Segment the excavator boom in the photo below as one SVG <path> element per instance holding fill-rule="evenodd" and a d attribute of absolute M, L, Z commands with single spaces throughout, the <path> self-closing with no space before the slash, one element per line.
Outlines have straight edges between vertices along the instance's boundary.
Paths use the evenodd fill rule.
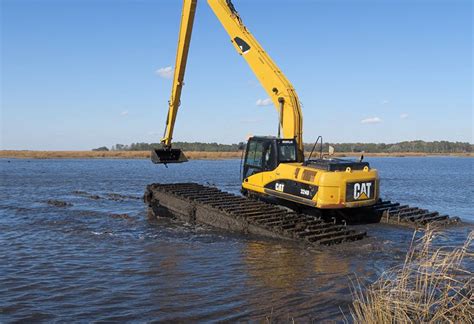
<path fill-rule="evenodd" d="M 188 160 L 180 149 L 171 149 L 173 131 L 180 102 L 182 88 L 184 84 L 184 77 L 191 38 L 197 2 L 197 0 L 183 0 L 183 6 L 180 27 L 177 50 L 172 88 L 164 136 L 161 141 L 163 148 L 151 151 L 151 158 L 154 163 L 176 163 L 185 162 Z"/>
<path fill-rule="evenodd" d="M 284 138 L 296 140 L 298 161 L 303 161 L 302 116 L 299 100 L 293 86 L 245 26 L 230 0 L 208 0 L 208 4 L 230 37 L 238 53 L 242 55 L 273 102 L 278 113 L 279 119 L 278 137 L 280 137 L 280 129 Z M 176 149 L 171 150 L 172 138 L 177 113 L 180 103 L 180 98 L 182 89 L 187 58 L 191 37 L 197 0 L 184 0 L 181 21 L 176 60 L 172 90 L 164 136 L 162 140 L 163 148 L 152 151 L 152 162 L 157 163 L 164 163 L 183 162 L 187 160 L 182 152 Z"/>
<path fill-rule="evenodd" d="M 299 99 L 291 83 L 284 75 L 278 67 L 243 23 L 238 13 L 230 0 L 208 0 L 209 5 L 229 35 L 234 46 L 240 55 L 242 55 L 266 92 L 272 101 L 279 115 L 279 122 L 284 138 L 292 139 L 296 139 L 298 151 L 298 160 L 303 161 L 302 114 Z"/>

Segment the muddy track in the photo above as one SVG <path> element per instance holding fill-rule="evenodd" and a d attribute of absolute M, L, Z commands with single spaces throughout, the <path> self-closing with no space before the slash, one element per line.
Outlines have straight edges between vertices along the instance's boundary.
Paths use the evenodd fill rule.
<path fill-rule="evenodd" d="M 194 183 L 182 183 L 162 184 L 156 183 L 147 186 L 144 199 L 148 206 L 148 213 L 150 217 L 176 217 L 191 223 L 201 223 L 228 230 L 302 242 L 312 245 L 327 245 L 359 240 L 366 236 L 366 232 L 357 231 L 352 229 L 344 224 L 338 224 L 325 218 L 295 212 L 281 206 L 225 192 L 213 187 L 209 187 Z M 452 217 L 420 208 L 389 201 L 381 200 L 366 212 L 376 216 L 380 222 L 411 227 L 423 227 L 429 224 L 444 226 L 460 223 L 459 217 Z"/>
<path fill-rule="evenodd" d="M 389 224 L 394 224 L 412 227 L 423 227 L 429 224 L 433 224 L 439 226 L 445 226 L 455 224 L 460 222 L 459 217 L 451 217 L 447 215 L 443 215 L 438 212 L 402 204 L 397 202 L 385 201 L 380 200 L 377 204 L 372 207 L 375 212 L 380 215 L 380 221 Z"/>
<path fill-rule="evenodd" d="M 208 187 L 194 183 L 156 184 L 148 185 L 144 198 L 149 207 L 148 212 L 150 217 L 167 216 L 176 217 L 191 223 L 202 223 L 220 228 L 244 233 L 248 233 L 283 239 L 299 241 L 312 245 L 327 245 L 350 241 L 359 240 L 366 236 L 365 232 L 356 231 L 344 225 L 326 221 L 320 218 L 294 212 L 282 207 L 224 192 L 214 187 Z"/>

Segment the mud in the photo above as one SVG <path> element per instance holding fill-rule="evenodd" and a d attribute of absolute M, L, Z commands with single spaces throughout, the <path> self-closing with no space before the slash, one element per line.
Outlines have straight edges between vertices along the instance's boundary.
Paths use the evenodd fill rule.
<path fill-rule="evenodd" d="M 141 197 L 129 195 L 120 194 L 111 192 L 112 193 L 106 193 L 105 196 L 102 196 L 84 191 L 78 190 L 71 192 L 75 195 L 94 200 L 98 200 L 103 199 L 114 201 L 138 200 L 142 199 L 141 198 Z"/>
<path fill-rule="evenodd" d="M 98 195 L 91 194 L 87 192 L 83 191 L 75 190 L 77 191 L 73 191 L 73 194 L 87 198 L 95 200 L 98 200 L 102 198 Z"/>
<path fill-rule="evenodd" d="M 60 208 L 66 207 L 70 207 L 74 205 L 71 203 L 66 202 L 58 200 L 51 199 L 47 201 L 47 204 L 56 207 L 62 207 Z"/>
<path fill-rule="evenodd" d="M 134 218 L 127 214 L 116 214 L 112 213 L 114 214 L 110 214 L 110 217 L 116 219 L 120 219 L 130 221 L 134 221 Z"/>
<path fill-rule="evenodd" d="M 107 193 L 106 195 L 109 200 L 117 201 L 132 200 L 140 200 L 141 198 L 136 196 L 126 195 L 124 195 L 116 193 Z"/>

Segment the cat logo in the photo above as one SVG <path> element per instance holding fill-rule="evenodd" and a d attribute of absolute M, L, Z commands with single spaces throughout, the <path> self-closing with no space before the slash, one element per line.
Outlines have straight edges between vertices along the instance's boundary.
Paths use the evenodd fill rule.
<path fill-rule="evenodd" d="M 361 200 L 370 199 L 371 197 L 372 183 L 370 182 L 364 182 L 360 183 L 354 183 L 353 192 L 353 196 L 354 200 Z"/>
<path fill-rule="evenodd" d="M 277 191 L 284 192 L 284 184 L 280 183 L 276 183 L 275 186 L 275 190 Z"/>

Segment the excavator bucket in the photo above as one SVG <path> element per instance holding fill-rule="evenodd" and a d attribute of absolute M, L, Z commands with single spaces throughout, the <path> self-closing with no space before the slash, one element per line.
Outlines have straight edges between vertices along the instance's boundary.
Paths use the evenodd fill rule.
<path fill-rule="evenodd" d="M 155 149 L 151 151 L 151 159 L 153 163 L 157 164 L 178 163 L 187 162 L 188 160 L 184 154 L 181 150 L 182 149 L 169 149 L 163 148 L 165 149 Z"/>

